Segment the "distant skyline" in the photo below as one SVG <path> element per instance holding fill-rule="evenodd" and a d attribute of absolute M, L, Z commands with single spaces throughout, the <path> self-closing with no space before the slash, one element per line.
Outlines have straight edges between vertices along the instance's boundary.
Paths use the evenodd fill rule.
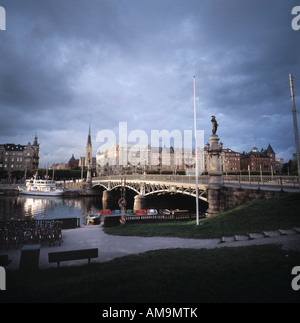
<path fill-rule="evenodd" d="M 2 0 L 0 4 L 6 10 L 6 31 L 0 31 L 0 143 L 26 144 L 32 142 L 36 133 L 40 144 L 40 167 L 68 161 L 74 155 L 77 159 L 85 155 L 85 148 L 90 124 L 94 157 L 100 144 L 96 142 L 98 132 L 105 129 L 118 133 L 119 122 L 127 122 L 129 132 L 139 128 L 149 134 L 152 130 L 193 130 L 193 76 L 196 76 L 197 129 L 204 130 L 204 144 L 208 141 L 211 131 L 211 116 L 215 115 L 219 124 L 218 134 L 225 147 L 240 152 L 249 152 L 255 145 L 259 150 L 271 144 L 278 158 L 292 159 L 295 152 L 295 144 L 289 83 L 289 72 L 294 76 L 294 85 L 296 108 L 300 109 L 300 31 L 292 28 L 292 10 L 296 4 L 294 0 L 87 0 Z"/>

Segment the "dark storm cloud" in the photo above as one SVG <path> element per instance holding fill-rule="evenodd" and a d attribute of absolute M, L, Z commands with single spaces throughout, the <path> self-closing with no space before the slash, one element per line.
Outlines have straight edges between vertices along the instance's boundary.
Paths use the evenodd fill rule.
<path fill-rule="evenodd" d="M 7 31 L 0 33 L 0 107 L 1 111 L 0 130 L 1 141 L 11 141 L 38 133 L 40 142 L 43 162 L 56 162 L 68 160 L 72 153 L 83 156 L 89 121 L 95 138 L 100 129 L 112 129 L 117 132 L 118 121 L 127 121 L 129 130 L 142 129 L 149 131 L 153 129 L 193 129 L 193 75 L 196 75 L 196 85 L 198 120 L 198 128 L 205 130 L 207 140 L 210 133 L 210 115 L 216 115 L 220 126 L 220 136 L 225 146 L 241 151 L 250 149 L 254 146 L 266 146 L 271 143 L 275 151 L 290 159 L 294 146 L 289 91 L 288 74 L 292 73 L 300 78 L 299 67 L 299 33 L 291 29 L 291 10 L 295 5 L 294 1 L 248 0 L 123 0 L 44 0 L 3 0 L 1 4 L 7 9 Z"/>

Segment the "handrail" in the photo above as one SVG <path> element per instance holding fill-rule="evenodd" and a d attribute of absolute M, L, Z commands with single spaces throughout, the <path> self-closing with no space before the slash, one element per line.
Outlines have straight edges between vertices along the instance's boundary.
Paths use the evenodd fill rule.
<path fill-rule="evenodd" d="M 222 175 L 223 185 L 228 185 L 233 184 L 241 186 L 244 185 L 257 186 L 255 187 L 266 186 L 273 186 L 281 188 L 285 186 L 290 186 L 295 189 L 299 187 L 298 180 L 298 176 L 262 175 L 226 175 Z M 133 175 L 111 175 L 107 176 L 93 177 L 93 182 L 110 181 L 119 181 L 125 177 L 127 182 L 134 181 L 149 182 L 153 181 L 160 182 L 167 182 L 180 183 L 189 184 L 187 183 L 195 184 L 196 180 L 196 177 L 192 175 L 176 175 L 172 174 L 168 175 L 152 174 L 135 174 Z M 199 184 L 207 185 L 209 181 L 209 175 L 199 175 L 198 180 Z"/>

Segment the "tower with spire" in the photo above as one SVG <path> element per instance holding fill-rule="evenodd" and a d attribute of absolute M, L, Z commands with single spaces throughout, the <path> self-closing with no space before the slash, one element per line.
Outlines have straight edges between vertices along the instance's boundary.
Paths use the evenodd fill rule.
<path fill-rule="evenodd" d="M 33 169 L 38 169 L 39 163 L 39 146 L 37 133 L 35 133 L 34 140 L 33 144 L 32 145 L 33 152 L 32 157 L 32 165 Z"/>
<path fill-rule="evenodd" d="M 89 126 L 89 130 L 87 142 L 86 147 L 85 161 L 85 165 L 87 168 L 87 180 L 86 178 L 87 184 L 87 189 L 90 190 L 92 186 L 91 169 L 92 171 L 92 150 L 91 135 L 90 124 Z"/>
<path fill-rule="evenodd" d="M 85 154 L 85 167 L 88 167 L 92 168 L 92 148 L 91 137 L 91 133 L 90 124 L 89 127 L 89 131 L 86 145 Z"/>

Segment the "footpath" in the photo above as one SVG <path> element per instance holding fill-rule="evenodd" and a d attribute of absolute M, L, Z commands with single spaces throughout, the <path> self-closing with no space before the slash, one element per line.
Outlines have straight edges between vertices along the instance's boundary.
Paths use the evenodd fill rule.
<path fill-rule="evenodd" d="M 98 258 L 92 259 L 91 262 L 106 262 L 116 258 L 126 256 L 132 254 L 137 254 L 152 250 L 175 248 L 190 248 L 194 249 L 205 248 L 238 247 L 243 246 L 269 244 L 275 244 L 279 245 L 286 250 L 295 250 L 300 252 L 300 231 L 297 227 L 292 230 L 282 230 L 265 232 L 261 234 L 250 234 L 246 236 L 242 236 L 224 237 L 220 239 L 192 239 L 165 237 L 148 237 L 116 236 L 105 234 L 101 225 L 94 225 L 74 229 L 62 230 L 63 242 L 61 246 L 56 245 L 51 247 L 47 245 L 42 245 L 40 249 L 39 264 L 39 269 L 44 269 L 52 267 L 57 267 L 57 263 L 49 263 L 48 258 L 48 253 L 81 249 L 98 248 Z M 21 248 L 17 249 L 11 246 L 8 250 L 0 249 L 0 255 L 7 255 L 12 262 L 6 268 L 9 270 L 18 270 L 20 262 Z M 80 265 L 87 264 L 87 260 L 70 261 L 61 262 L 60 266 Z"/>

